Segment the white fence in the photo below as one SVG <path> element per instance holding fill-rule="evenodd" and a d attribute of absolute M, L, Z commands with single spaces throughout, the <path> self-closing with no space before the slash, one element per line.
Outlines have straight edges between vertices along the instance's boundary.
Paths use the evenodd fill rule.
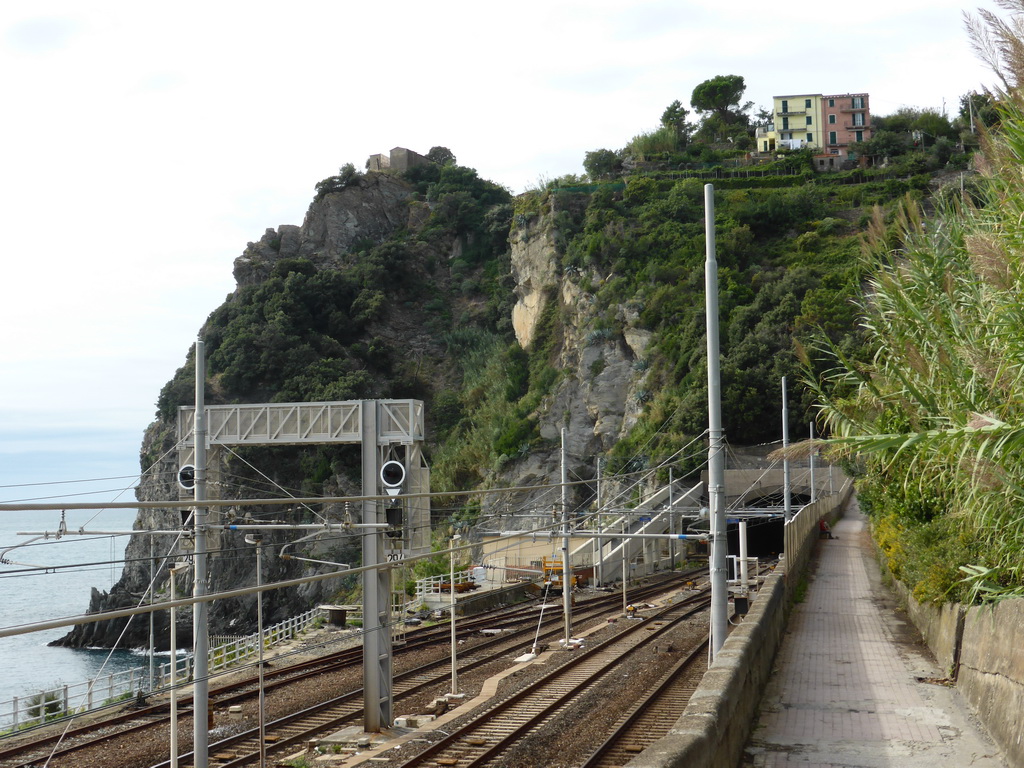
<path fill-rule="evenodd" d="M 442 591 L 442 586 L 447 587 L 450 580 L 450 574 L 441 575 L 422 578 L 416 581 L 416 602 L 421 602 L 429 595 L 448 594 L 449 590 L 445 587 Z M 467 570 L 455 571 L 455 578 L 456 592 L 459 592 L 457 585 L 464 583 L 473 582 L 470 571 Z"/>
<path fill-rule="evenodd" d="M 14 731 L 132 698 L 139 693 L 160 693 L 169 687 L 172 661 L 157 667 L 155 678 L 151 689 L 148 666 L 134 668 L 98 677 L 88 681 L 65 685 L 0 702 L 0 731 Z M 259 650 L 258 632 L 212 647 L 209 652 L 209 670 L 211 674 L 257 659 Z M 263 636 L 264 648 L 288 640 L 309 629 L 311 624 L 326 614 L 322 609 L 316 608 L 264 629 Z M 193 658 L 189 656 L 176 659 L 177 669 L 176 679 L 179 684 L 192 680 Z"/>

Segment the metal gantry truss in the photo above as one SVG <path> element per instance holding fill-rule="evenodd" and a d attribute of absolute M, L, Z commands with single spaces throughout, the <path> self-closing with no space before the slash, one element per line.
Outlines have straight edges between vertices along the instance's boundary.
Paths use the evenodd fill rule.
<path fill-rule="evenodd" d="M 307 403 L 239 404 L 206 406 L 206 445 L 210 452 L 207 468 L 211 491 L 217 487 L 220 461 L 215 448 L 232 445 L 306 445 L 336 443 L 361 443 L 363 497 L 381 496 L 380 469 L 386 461 L 400 461 L 406 469 L 406 482 L 402 492 L 416 496 L 400 500 L 404 507 L 401 544 L 403 553 L 416 554 L 430 550 L 429 469 L 423 460 L 424 410 L 422 400 L 365 400 Z M 391 568 L 371 568 L 363 573 L 364 609 L 364 725 L 367 732 L 377 732 L 393 723 L 392 662 L 390 614 Z M 193 463 L 197 454 L 194 442 L 195 407 L 180 407 L 178 415 L 178 450 L 179 468 Z M 380 535 L 363 536 L 363 566 L 375 566 L 385 563 L 384 537 Z M 363 524 L 385 523 L 382 502 L 371 498 L 363 500 Z M 210 549 L 216 549 L 216 542 L 211 540 Z"/>

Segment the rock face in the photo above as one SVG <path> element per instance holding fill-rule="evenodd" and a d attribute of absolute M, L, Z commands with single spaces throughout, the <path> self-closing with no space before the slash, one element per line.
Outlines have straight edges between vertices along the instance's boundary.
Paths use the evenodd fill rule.
<path fill-rule="evenodd" d="M 542 216 L 513 232 L 510 238 L 512 257 L 512 272 L 515 283 L 515 292 L 517 299 L 512 311 L 512 325 L 518 342 L 525 350 L 530 347 L 537 322 L 546 302 L 546 290 L 557 284 L 556 275 L 558 259 L 550 216 Z"/>
<path fill-rule="evenodd" d="M 243 254 L 235 260 L 234 274 L 239 289 L 267 280 L 280 260 L 306 257 L 320 269 L 343 268 L 353 257 L 349 249 L 363 241 L 382 242 L 398 228 L 418 229 L 426 221 L 427 205 L 413 202 L 413 190 L 407 183 L 391 175 L 369 173 L 343 189 L 324 195 L 312 203 L 302 226 L 286 225 L 267 230 L 259 242 L 249 243 Z M 148 589 L 151 573 L 156 573 L 155 603 L 169 598 L 169 569 L 174 563 L 150 559 L 152 555 L 187 548 L 172 535 L 151 536 L 133 535 L 126 549 L 126 566 L 119 581 L 107 592 L 93 590 L 88 613 L 136 607 L 149 601 Z M 143 464 L 150 463 L 135 493 L 140 502 L 178 498 L 175 424 L 157 420 L 145 432 L 141 452 Z M 221 533 L 209 558 L 208 593 L 253 585 L 256 579 L 254 550 L 239 533 Z M 54 645 L 136 648 L 148 646 L 149 624 L 147 616 L 79 625 Z M 298 613 L 308 605 L 323 601 L 342 587 L 341 577 L 264 594 L 264 622 L 268 625 Z M 240 634 L 254 629 L 256 595 L 211 604 L 210 629 L 213 634 Z M 264 557 L 264 584 L 335 569 L 328 566 L 310 567 L 299 562 Z M 177 509 L 140 509 L 134 526 L 136 530 L 181 530 L 182 517 Z M 353 534 L 321 547 L 315 557 L 332 562 L 358 562 L 359 538 Z M 422 349 L 424 329 L 412 327 L 396 312 L 395 329 L 376 329 L 382 335 L 408 335 L 410 349 Z M 156 612 L 156 646 L 165 650 L 169 644 L 169 613 Z M 191 646 L 191 611 L 178 610 L 179 647 Z M 190 566 L 177 575 L 176 591 L 179 596 L 191 594 L 194 582 Z M 227 477 L 245 469 L 220 452 L 218 470 Z M 285 535 L 267 535 L 263 546 L 278 549 L 290 539 Z M 336 484 L 329 495 L 358 495 L 360 488 Z M 224 510 L 224 515 L 260 514 L 241 506 Z"/>
<path fill-rule="evenodd" d="M 525 349 L 534 344 L 543 317 L 556 329 L 546 337 L 548 362 L 560 375 L 533 415 L 546 447 L 503 464 L 500 481 L 516 486 L 559 481 L 559 442 L 564 428 L 573 474 L 583 478 L 594 476 L 594 456 L 608 451 L 633 426 L 644 401 L 645 349 L 651 335 L 638 324 L 638 311 L 625 306 L 618 309 L 613 322 L 596 311 L 587 286 L 600 283 L 601 276 L 562 268 L 555 212 L 551 209 L 513 227 L 509 238 L 516 303 L 511 315 L 517 340 Z M 234 261 L 234 273 L 239 290 L 268 279 L 282 260 L 304 258 L 321 270 L 343 269 L 355 261 L 365 243 L 381 243 L 399 230 L 416 232 L 426 224 L 430 211 L 408 183 L 391 175 L 368 173 L 342 189 L 322 195 L 311 205 L 302 227 L 287 225 L 269 230 Z M 125 571 L 110 592 L 93 592 L 90 612 L 137 606 L 150 600 L 147 592 L 151 571 L 157 573 L 156 602 L 169 598 L 168 562 L 150 562 L 151 554 L 183 549 L 173 533 L 155 537 L 133 536 L 127 547 Z M 145 432 L 141 454 L 146 473 L 136 493 L 141 501 L 177 498 L 176 426 L 168 421 L 156 421 Z M 430 361 L 444 356 L 444 347 L 418 313 L 400 302 L 369 330 L 415 360 Z M 255 553 L 238 532 L 220 532 L 209 560 L 208 592 L 219 592 L 255 584 Z M 457 299 L 447 265 L 467 244 L 458 238 L 429 245 L 410 243 L 406 269 L 414 271 L 412 280 L 430 280 L 455 303 Z M 148 644 L 149 621 L 144 616 L 129 623 L 119 620 L 78 626 L 58 643 L 75 646 L 138 647 Z M 265 593 L 265 624 L 281 620 L 327 599 L 343 586 L 341 577 L 292 589 Z M 239 634 L 255 628 L 255 595 L 211 604 L 210 633 Z M 336 569 L 265 556 L 263 584 Z M 181 514 L 175 509 L 142 509 L 136 521 L 136 529 L 173 531 L 183 528 Z M 310 556 L 330 562 L 358 562 L 359 536 L 336 540 Z M 249 470 L 223 452 L 210 452 L 211 472 L 234 478 Z M 359 495 L 355 482 L 338 475 L 325 482 L 323 493 L 338 496 Z M 191 644 L 191 612 L 179 611 L 179 646 Z M 168 640 L 167 612 L 158 612 L 156 636 L 164 649 Z M 177 578 L 177 594 L 191 594 L 193 575 L 187 567 Z M 240 505 L 222 512 L 240 518 L 261 513 Z M 454 385 L 443 381 L 444 365 L 431 368 L 434 387 Z M 277 550 L 289 539 L 283 534 L 265 539 L 265 546 Z M 281 467 L 282 478 L 304 476 L 297 466 L 291 476 Z M 231 489 L 218 490 L 220 498 L 231 498 Z"/>
<path fill-rule="evenodd" d="M 596 281 L 601 278 L 575 269 L 561 270 L 554 211 L 550 209 L 513 229 L 510 240 L 517 301 L 513 311 L 513 326 L 520 345 L 528 349 L 534 341 L 537 325 L 549 301 L 557 302 L 559 341 L 555 350 L 553 364 L 562 374 L 554 390 L 546 397 L 536 415 L 541 436 L 558 446 L 563 427 L 566 431 L 567 453 L 573 463 L 574 473 L 584 478 L 594 475 L 594 456 L 610 450 L 634 425 L 644 402 L 645 351 L 651 332 L 638 327 L 638 312 L 626 306 L 619 309 L 615 328 L 604 327 L 593 308 L 593 296 L 584 289 L 587 280 Z M 513 485 L 526 485 L 546 481 L 559 481 L 559 449 L 536 452 L 504 468 Z"/>
<path fill-rule="evenodd" d="M 365 240 L 381 242 L 400 228 L 406 227 L 413 231 L 422 226 L 424 206 L 412 204 L 413 190 L 405 181 L 392 175 L 380 173 L 370 173 L 358 177 L 348 186 L 338 191 L 328 193 L 311 205 L 302 226 L 282 225 L 276 230 L 269 228 L 258 242 L 249 243 L 243 254 L 235 260 L 233 273 L 239 287 L 257 284 L 268 278 L 278 261 L 291 258 L 306 258 L 319 268 L 336 268 L 342 266 L 353 245 Z"/>

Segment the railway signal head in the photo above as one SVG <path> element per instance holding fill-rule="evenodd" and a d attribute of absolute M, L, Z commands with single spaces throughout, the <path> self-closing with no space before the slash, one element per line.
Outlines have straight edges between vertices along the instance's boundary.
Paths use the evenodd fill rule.
<path fill-rule="evenodd" d="M 390 496 L 397 496 L 401 491 L 406 475 L 406 471 L 404 465 L 400 462 L 391 460 L 384 463 L 380 470 L 380 478 L 386 492 Z"/>

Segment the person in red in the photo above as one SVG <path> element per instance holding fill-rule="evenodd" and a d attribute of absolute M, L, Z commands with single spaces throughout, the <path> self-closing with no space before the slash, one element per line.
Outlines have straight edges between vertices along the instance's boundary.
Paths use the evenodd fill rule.
<path fill-rule="evenodd" d="M 819 522 L 819 538 L 823 538 L 832 539 L 837 538 L 832 535 L 831 528 L 827 521 L 822 517 Z"/>

